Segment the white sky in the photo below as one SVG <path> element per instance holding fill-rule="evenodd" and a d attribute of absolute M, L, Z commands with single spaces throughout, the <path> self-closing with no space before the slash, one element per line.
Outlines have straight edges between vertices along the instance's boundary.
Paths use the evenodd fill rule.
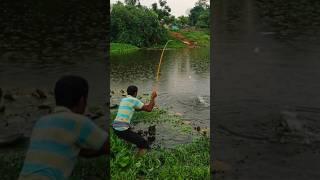
<path fill-rule="evenodd" d="M 171 14 L 177 17 L 183 15 L 187 15 L 187 10 L 189 10 L 194 7 L 194 6 L 197 1 L 198 0 L 167 0 L 167 4 L 171 9 Z M 140 0 L 140 2 L 141 4 L 146 6 L 151 7 L 151 4 L 155 3 L 156 1 L 158 5 L 158 0 Z M 112 4 L 118 1 L 118 0 L 110 0 L 111 5 Z M 124 0 L 120 0 L 122 2 L 124 2 Z"/>

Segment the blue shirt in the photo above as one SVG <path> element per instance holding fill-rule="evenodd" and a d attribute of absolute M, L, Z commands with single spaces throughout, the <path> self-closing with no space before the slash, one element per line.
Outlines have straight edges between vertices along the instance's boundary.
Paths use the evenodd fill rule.
<path fill-rule="evenodd" d="M 68 109 L 63 107 L 57 107 L 54 113 L 38 120 L 33 129 L 30 143 L 19 179 L 55 179 L 60 180 L 67 179 L 71 174 L 81 148 L 99 150 L 107 139 L 107 133 L 95 125 L 91 120 L 84 116 L 72 112 Z"/>
<path fill-rule="evenodd" d="M 131 119 L 134 113 L 135 109 L 141 109 L 144 105 L 144 103 L 143 103 L 138 99 L 129 95 L 127 97 L 122 99 L 120 103 L 117 115 L 112 125 L 115 130 L 122 131 L 126 130 L 130 127 Z"/>

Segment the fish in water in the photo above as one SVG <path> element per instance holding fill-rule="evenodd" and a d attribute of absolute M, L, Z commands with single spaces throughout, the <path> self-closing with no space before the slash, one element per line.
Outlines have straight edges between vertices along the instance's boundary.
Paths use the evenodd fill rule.
<path fill-rule="evenodd" d="M 198 101 L 202 104 L 206 106 L 210 106 L 210 104 L 206 102 L 204 98 L 201 96 L 197 96 Z"/>

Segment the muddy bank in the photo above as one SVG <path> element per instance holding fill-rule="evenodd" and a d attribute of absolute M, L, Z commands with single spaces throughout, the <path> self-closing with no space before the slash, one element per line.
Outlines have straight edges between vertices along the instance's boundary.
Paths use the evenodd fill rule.
<path fill-rule="evenodd" d="M 220 2 L 215 11 L 215 21 L 217 25 L 214 31 L 215 42 L 213 46 L 214 52 L 213 86 L 216 94 L 212 100 L 213 113 L 212 119 L 213 159 L 220 160 L 231 166 L 230 170 L 223 172 L 213 172 L 214 179 L 319 179 L 320 175 L 317 168 L 320 164 L 319 143 L 319 130 L 320 121 L 319 112 L 320 102 L 319 93 L 320 87 L 317 81 L 320 77 L 319 69 L 320 65 L 318 59 L 320 55 L 317 50 L 320 46 L 308 34 L 300 33 L 294 29 L 293 31 L 287 30 L 301 25 L 293 24 L 280 32 L 291 32 L 287 34 L 275 32 L 278 28 L 273 26 L 260 15 L 256 1 L 250 0 Z M 277 8 L 273 8 L 272 12 L 277 13 Z M 277 34 L 284 35 L 280 40 Z M 281 12 L 287 9 L 281 6 Z M 301 6 L 302 11 L 307 10 Z M 289 6 L 287 10 L 292 11 Z"/>
<path fill-rule="evenodd" d="M 132 124 L 132 131 L 136 132 L 141 135 L 150 142 L 150 144 L 153 149 L 162 148 L 166 148 L 170 149 L 183 144 L 187 144 L 192 142 L 197 137 L 203 136 L 209 138 L 210 132 L 210 127 L 202 127 L 198 126 L 196 122 L 189 121 L 184 119 L 183 115 L 167 110 L 159 108 L 155 108 L 152 112 L 135 112 L 131 120 Z M 117 113 L 117 109 L 111 109 L 111 122 L 115 118 Z"/>

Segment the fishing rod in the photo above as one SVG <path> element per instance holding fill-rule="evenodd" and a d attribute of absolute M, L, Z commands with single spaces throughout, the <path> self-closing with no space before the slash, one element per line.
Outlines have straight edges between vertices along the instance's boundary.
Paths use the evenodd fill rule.
<path fill-rule="evenodd" d="M 157 86 L 159 82 L 160 75 L 160 71 L 163 57 L 164 53 L 164 51 L 166 48 L 169 42 L 174 41 L 172 40 L 168 40 L 163 49 L 161 54 L 157 70 L 156 81 L 156 83 L 153 89 L 154 90 L 156 91 L 157 90 Z"/>

